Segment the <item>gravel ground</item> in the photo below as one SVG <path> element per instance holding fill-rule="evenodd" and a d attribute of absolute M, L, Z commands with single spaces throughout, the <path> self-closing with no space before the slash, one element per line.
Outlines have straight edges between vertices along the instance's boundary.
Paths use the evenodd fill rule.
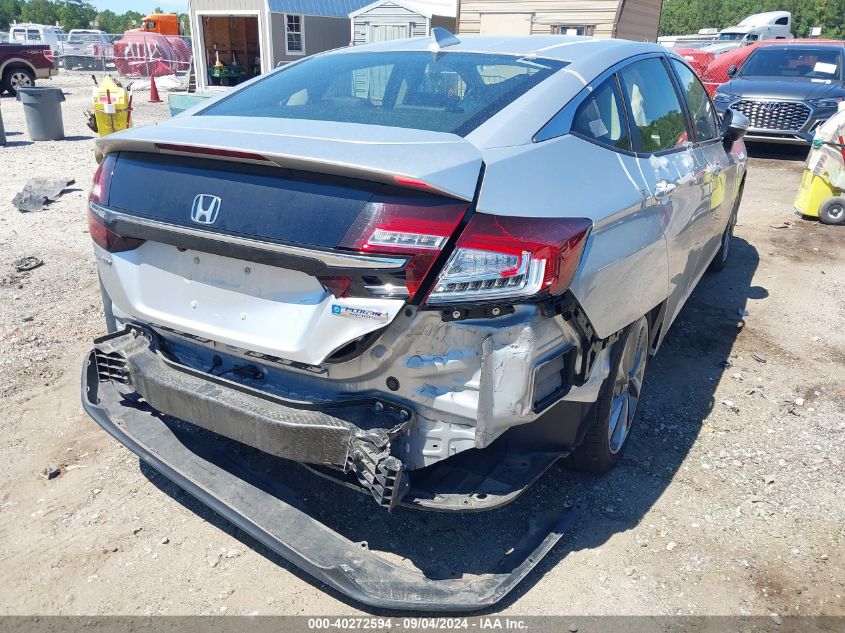
<path fill-rule="evenodd" d="M 842 437 L 845 430 L 845 271 L 842 260 L 842 230 L 794 218 L 791 208 L 802 170 L 802 153 L 768 154 L 753 149 L 732 262 L 722 274 L 705 276 L 649 369 L 640 417 L 626 455 L 616 470 L 603 478 L 583 477 L 556 466 L 516 503 L 496 512 L 460 517 L 410 512 L 376 513 L 367 498 L 318 481 L 297 466 L 283 467 L 284 475 L 304 491 L 311 511 L 341 532 L 429 573 L 478 573 L 490 568 L 536 511 L 577 507 L 577 517 L 570 533 L 530 577 L 495 610 L 508 614 L 720 614 L 845 615 L 845 480 Z M 93 139 L 82 114 L 90 97 L 90 79 L 62 76 L 52 83 L 65 89 L 65 142 L 29 143 L 19 104 L 7 97 L 0 100 L 10 145 L 0 149 L 0 457 L 0 575 L 4 580 L 0 614 L 347 614 L 362 608 L 303 575 L 180 491 L 116 443 L 83 414 L 78 397 L 79 367 L 90 340 L 103 330 L 97 282 L 85 223 L 84 200 L 93 170 Z M 12 197 L 34 175 L 74 178 L 77 186 L 44 212 L 21 214 L 11 204 Z M 148 104 L 143 93 L 135 104 L 137 125 L 167 117 L 166 105 Z M 45 261 L 32 272 L 15 273 L 11 262 L 29 254 Z M 62 472 L 49 481 L 39 473 L 52 465 Z"/>

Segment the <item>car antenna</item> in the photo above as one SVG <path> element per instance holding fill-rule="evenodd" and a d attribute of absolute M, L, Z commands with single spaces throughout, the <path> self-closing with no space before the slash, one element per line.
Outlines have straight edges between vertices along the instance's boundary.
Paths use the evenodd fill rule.
<path fill-rule="evenodd" d="M 455 45 L 460 44 L 460 40 L 452 33 L 448 29 L 440 27 L 436 27 L 431 30 L 431 38 L 432 40 L 428 47 L 429 51 L 436 53 L 442 48 Z"/>

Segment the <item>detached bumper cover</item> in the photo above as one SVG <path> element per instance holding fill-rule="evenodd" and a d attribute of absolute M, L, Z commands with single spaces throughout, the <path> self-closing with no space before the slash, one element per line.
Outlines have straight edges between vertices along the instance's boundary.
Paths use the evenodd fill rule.
<path fill-rule="evenodd" d="M 88 414 L 121 443 L 179 486 L 293 564 L 351 598 L 374 607 L 413 610 L 466 611 L 485 608 L 496 603 L 518 584 L 554 546 L 571 520 L 571 514 L 538 517 L 529 521 L 529 529 L 509 555 L 490 573 L 466 578 L 431 579 L 416 571 L 393 564 L 329 528 L 304 512 L 298 495 L 281 483 L 271 491 L 257 487 L 238 475 L 251 467 L 244 459 L 235 468 L 231 464 L 239 459 L 226 438 L 202 437 L 209 450 L 193 451 L 176 434 L 173 421 L 145 402 L 127 395 L 126 378 L 121 371 L 112 371 L 96 356 L 103 354 L 102 343 L 86 359 L 82 374 L 82 403 Z"/>

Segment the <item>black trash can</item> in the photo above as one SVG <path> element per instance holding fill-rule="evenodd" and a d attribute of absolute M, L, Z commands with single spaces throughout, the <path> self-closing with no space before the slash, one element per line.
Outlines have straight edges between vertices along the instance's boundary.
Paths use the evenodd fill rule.
<path fill-rule="evenodd" d="M 65 99 L 63 92 L 60 88 L 40 87 L 18 87 L 17 92 L 17 100 L 23 104 L 29 136 L 33 141 L 60 140 L 64 138 L 64 131 L 61 104 Z"/>

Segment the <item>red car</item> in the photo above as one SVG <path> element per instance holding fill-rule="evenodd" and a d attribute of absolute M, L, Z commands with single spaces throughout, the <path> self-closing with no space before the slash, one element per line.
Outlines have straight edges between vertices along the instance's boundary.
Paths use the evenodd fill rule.
<path fill-rule="evenodd" d="M 732 66 L 739 70 L 753 51 L 762 46 L 792 44 L 842 44 L 840 40 L 796 38 L 790 40 L 774 39 L 762 41 L 730 50 L 719 55 L 698 49 L 677 48 L 673 49 L 683 57 L 693 68 L 702 80 L 710 96 L 714 96 L 718 86 L 729 81 L 728 71 Z"/>

